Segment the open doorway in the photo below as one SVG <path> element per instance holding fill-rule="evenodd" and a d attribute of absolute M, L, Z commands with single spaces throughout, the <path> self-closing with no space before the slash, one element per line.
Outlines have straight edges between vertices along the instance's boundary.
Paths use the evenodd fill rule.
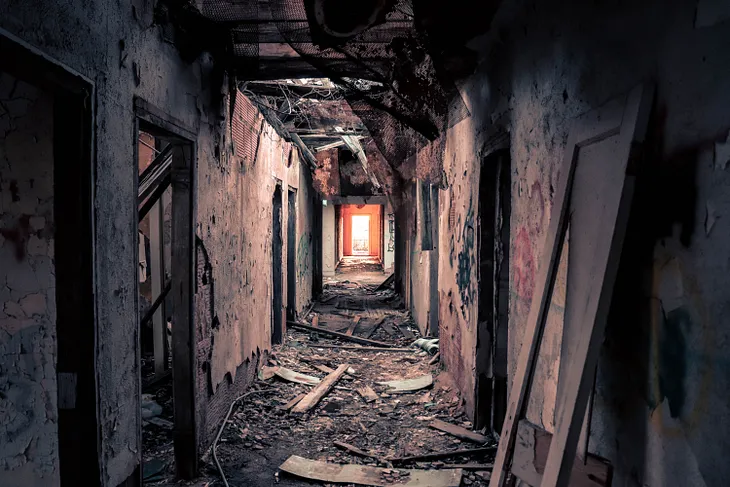
<path fill-rule="evenodd" d="M 297 220 L 296 205 L 297 193 L 294 189 L 289 189 L 288 194 L 287 233 L 287 319 L 294 321 L 296 318 L 296 305 L 297 289 L 296 282 L 297 278 L 296 263 L 296 228 Z"/>
<path fill-rule="evenodd" d="M 283 288 L 282 255 L 283 251 L 282 232 L 282 191 L 281 182 L 277 182 L 272 199 L 272 298 L 272 321 L 271 325 L 272 337 L 272 343 L 281 343 L 283 339 Z"/>
<path fill-rule="evenodd" d="M 351 215 L 351 241 L 352 255 L 370 255 L 370 234 L 369 230 L 370 224 L 370 215 Z"/>
<path fill-rule="evenodd" d="M 194 215 L 193 208 L 193 135 L 173 122 L 166 121 L 158 110 L 137 99 L 135 105 L 137 126 L 135 145 L 137 168 L 138 211 L 137 276 L 142 394 L 141 398 L 143 481 L 148 482 L 165 473 L 163 460 L 168 454 L 170 443 L 174 446 L 176 474 L 183 478 L 193 478 L 197 473 L 197 439 L 195 433 L 194 369 L 192 308 L 193 286 Z"/>
<path fill-rule="evenodd" d="M 507 350 L 509 282 L 509 260 L 511 189 L 509 149 L 502 149 L 490 155 L 483 161 L 480 173 L 479 200 L 479 293 L 476 362 L 475 427 L 501 431 L 507 404 Z"/>

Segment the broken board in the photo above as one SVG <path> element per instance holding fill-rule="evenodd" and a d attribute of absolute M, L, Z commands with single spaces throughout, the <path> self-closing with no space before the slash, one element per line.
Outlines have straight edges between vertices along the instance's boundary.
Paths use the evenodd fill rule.
<path fill-rule="evenodd" d="M 411 379 L 397 380 L 377 383 L 388 387 L 387 393 L 405 392 L 409 392 L 423 389 L 429 387 L 433 384 L 433 377 L 430 373 L 426 375 Z"/>
<path fill-rule="evenodd" d="M 489 438 L 485 436 L 462 427 L 436 419 L 429 424 L 429 427 L 444 432 L 462 440 L 466 440 L 481 444 L 486 444 L 489 440 Z"/>
<path fill-rule="evenodd" d="M 292 455 L 280 466 L 280 470 L 296 476 L 321 482 L 353 484 L 383 487 L 393 485 L 400 487 L 458 487 L 461 483 L 463 470 L 459 469 L 427 470 L 408 470 L 409 475 L 396 482 L 385 481 L 384 475 L 392 470 L 382 468 L 348 464 L 343 465 L 311 460 L 294 455 Z"/>
<path fill-rule="evenodd" d="M 581 288 L 573 296 L 566 297 L 566 302 L 573 300 L 574 313 L 565 313 L 564 330 L 579 330 L 575 337 L 566 335 L 571 342 L 563 344 L 562 350 L 569 350 L 570 368 L 562 381 L 556 412 L 556 432 L 552 439 L 544 474 L 538 487 L 567 487 L 570 477 L 608 313 L 632 196 L 638 153 L 647 125 L 653 91 L 643 84 L 631 92 L 581 116 L 570 131 L 545 242 L 535 282 L 535 288 L 507 408 L 490 487 L 505 487 L 510 473 L 518 424 L 524 414 L 538 352 L 568 226 L 571 227 L 571 253 L 573 249 L 575 235 L 580 234 L 585 252 L 581 263 L 572 258 L 569 267 L 579 266 Z M 574 213 L 575 209 L 583 205 L 591 211 Z"/>
<path fill-rule="evenodd" d="M 315 386 L 320 383 L 321 380 L 317 377 L 305 375 L 284 367 L 276 367 L 275 375 L 281 378 L 290 382 L 298 383 L 302 384 Z"/>
<path fill-rule="evenodd" d="M 361 315 L 356 315 L 353 319 L 350 325 L 349 325 L 345 334 L 349 336 L 352 336 L 361 319 Z"/>
<path fill-rule="evenodd" d="M 359 387 L 356 390 L 367 403 L 372 402 L 378 399 L 377 393 L 370 387 L 366 385 L 365 386 Z"/>
<path fill-rule="evenodd" d="M 317 404 L 332 388 L 349 367 L 347 364 L 343 364 L 330 374 L 308 393 L 291 411 L 295 413 L 300 413 L 308 411 L 317 405 Z"/>

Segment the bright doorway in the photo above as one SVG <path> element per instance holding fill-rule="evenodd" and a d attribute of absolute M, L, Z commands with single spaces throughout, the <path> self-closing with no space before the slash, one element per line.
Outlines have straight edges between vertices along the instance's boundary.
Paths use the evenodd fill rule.
<path fill-rule="evenodd" d="M 370 255 L 370 215 L 352 215 L 352 255 Z"/>

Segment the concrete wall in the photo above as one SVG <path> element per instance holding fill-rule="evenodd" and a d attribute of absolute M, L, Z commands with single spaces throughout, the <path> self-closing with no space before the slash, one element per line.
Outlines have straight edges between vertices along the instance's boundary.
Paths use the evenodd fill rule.
<path fill-rule="evenodd" d="M 53 97 L 49 94 L 0 71 L 0 205 L 0 484 L 6 487 L 59 485 L 57 411 L 55 277 L 53 228 L 54 222 Z"/>
<path fill-rule="evenodd" d="M 98 328 L 97 381 L 99 391 L 100 453 L 103 486 L 117 486 L 132 475 L 140 460 L 139 372 L 135 246 L 137 230 L 134 157 L 136 140 L 133 98 L 141 98 L 196 134 L 197 188 L 196 253 L 198 265 L 196 307 L 199 365 L 209 364 L 207 370 L 199 371 L 198 394 L 198 435 L 203 448 L 228 403 L 253 377 L 258 354 L 268 346 L 267 319 L 272 310 L 269 286 L 257 284 L 270 282 L 270 232 L 260 230 L 269 227 L 274 177 L 284 180 L 282 184 L 298 188 L 300 165 L 297 157 L 287 158 L 291 148 L 268 127 L 263 131 L 256 164 L 244 147 L 237 147 L 233 131 L 241 125 L 228 117 L 228 95 L 223 75 L 213 70 L 212 56 L 204 53 L 184 61 L 172 42 L 171 26 L 155 22 L 153 1 L 135 0 L 128 2 L 93 0 L 74 7 L 63 3 L 9 1 L 0 5 L 0 26 L 95 82 L 95 121 L 96 177 L 95 226 L 95 293 Z M 42 356 L 52 351 L 51 337 L 40 333 L 32 351 Z M 37 420 L 53 414 L 53 400 L 42 402 L 33 399 L 33 408 L 38 407 Z M 51 452 L 39 452 L 39 471 L 52 472 L 53 462 Z M 53 371 L 29 371 L 38 382 Z M 46 391 L 53 391 L 53 382 L 46 383 Z M 49 118 L 35 124 L 41 128 Z M 52 442 L 41 447 L 53 449 Z"/>
<path fill-rule="evenodd" d="M 729 211 L 726 140 L 730 126 L 730 31 L 727 23 L 698 16 L 697 1 L 629 3 L 512 2 L 499 11 L 487 36 L 472 44 L 482 53 L 481 70 L 461 86 L 472 116 L 447 132 L 445 176 L 449 187 L 442 194 L 440 232 L 441 347 L 443 360 L 459 382 L 470 409 L 477 296 L 471 233 L 477 203 L 480 159 L 501 144 L 495 134 L 506 133 L 512 161 L 512 205 L 510 258 L 510 380 L 513 376 L 535 282 L 570 120 L 647 79 L 656 81 L 657 93 L 648 154 L 637 192 L 620 275 L 599 369 L 589 449 L 615 464 L 614 486 L 659 486 L 720 485 L 728 475 L 726 457 L 730 430 L 730 402 L 726 364 L 729 356 L 727 311 L 727 224 L 722 216 Z M 552 432 L 560 365 L 566 265 L 563 261 L 553 299 L 528 412 L 528 419 Z"/>

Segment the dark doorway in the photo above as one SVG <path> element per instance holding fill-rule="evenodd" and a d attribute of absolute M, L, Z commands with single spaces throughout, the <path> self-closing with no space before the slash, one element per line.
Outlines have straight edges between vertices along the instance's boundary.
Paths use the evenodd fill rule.
<path fill-rule="evenodd" d="M 43 389 L 47 391 L 57 390 L 57 409 L 49 399 L 46 404 L 48 418 L 57 414 L 58 443 L 49 450 L 58 452 L 58 470 L 56 479 L 49 477 L 38 481 L 69 486 L 81 484 L 101 485 L 99 450 L 98 391 L 96 383 L 96 320 L 94 294 L 94 185 L 93 131 L 94 123 L 94 86 L 92 82 L 0 30 L 0 84 L 4 93 L 15 97 L 15 107 L 5 107 L 0 112 L 12 124 L 28 122 L 14 131 L 14 135 L 24 131 L 33 142 L 11 151 L 29 158 L 24 164 L 11 164 L 10 151 L 0 158 L 0 180 L 6 177 L 12 180 L 13 208 L 5 207 L 0 228 L 6 246 L 16 246 L 11 262 L 0 262 L 0 277 L 22 278 L 22 266 L 32 265 L 49 270 L 42 275 L 56 281 L 32 293 L 38 298 L 42 297 L 43 309 L 34 311 L 37 322 L 23 330 L 38 331 L 51 338 L 46 349 L 43 344 L 33 341 L 33 348 L 21 352 L 27 357 L 56 356 L 42 367 L 47 371 L 55 371 L 55 377 L 46 371 Z M 0 345 L 0 366 L 12 384 L 14 380 L 14 353 L 7 354 L 2 345 L 18 351 L 22 348 L 6 342 Z M 12 422 L 25 428 L 36 428 L 38 418 L 33 418 L 33 409 L 18 402 L 16 409 L 27 417 L 16 417 Z M 5 398 L 11 401 L 39 401 L 26 392 Z M 35 121 L 20 115 L 19 106 L 27 106 L 27 117 L 41 117 Z M 0 144 L 10 145 L 24 139 L 7 137 Z M 37 245 L 32 251 L 25 243 L 30 234 Z M 25 340 L 22 329 L 12 336 L 16 340 Z M 32 151 L 47 147 L 42 158 Z M 23 179 L 7 172 L 22 171 Z M 30 359 L 19 361 L 30 366 Z"/>
<path fill-rule="evenodd" d="M 135 145 L 138 174 L 137 185 L 138 201 L 137 286 L 138 290 L 142 387 L 141 415 L 146 422 L 141 435 L 143 460 L 148 461 L 162 455 L 168 441 L 173 441 L 176 472 L 179 477 L 189 479 L 198 475 L 198 439 L 196 433 L 194 355 L 193 344 L 197 342 L 194 333 L 193 312 L 194 278 L 194 152 L 194 134 L 172 118 L 140 99 L 135 99 L 137 126 Z"/>
<path fill-rule="evenodd" d="M 282 192 L 281 183 L 277 183 L 272 200 L 272 279 L 273 287 L 272 310 L 272 343 L 281 343 L 283 338 L 283 308 L 282 289 L 283 285 L 282 266 Z"/>
<path fill-rule="evenodd" d="M 484 159 L 481 169 L 479 192 L 479 288 L 476 363 L 476 381 L 475 428 L 487 427 L 500 432 L 504 419 L 507 397 L 507 327 L 509 276 L 509 235 L 511 191 L 509 150 L 503 148 Z"/>
<path fill-rule="evenodd" d="M 287 231 L 287 319 L 294 321 L 296 318 L 296 280 L 297 276 L 296 263 L 296 224 L 297 220 L 296 205 L 297 191 L 290 189 L 288 192 L 288 208 Z"/>

